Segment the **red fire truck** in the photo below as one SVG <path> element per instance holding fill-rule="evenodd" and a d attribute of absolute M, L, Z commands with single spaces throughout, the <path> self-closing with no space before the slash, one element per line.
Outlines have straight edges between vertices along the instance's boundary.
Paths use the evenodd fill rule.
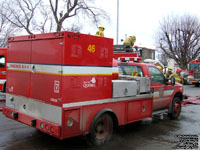
<path fill-rule="evenodd" d="M 190 62 L 189 65 L 188 74 L 189 74 L 188 78 L 190 84 L 191 83 L 195 85 L 197 88 L 200 84 L 200 61 L 198 60 L 194 60 Z"/>
<path fill-rule="evenodd" d="M 179 85 L 174 85 L 175 80 L 172 80 L 172 86 L 163 78 L 163 87 L 158 82 L 153 88 L 151 79 L 155 76 L 150 76 L 147 68 L 143 67 L 145 76 L 137 77 L 133 77 L 127 74 L 119 75 L 117 65 L 123 70 L 120 63 L 113 62 L 113 41 L 112 39 L 70 32 L 64 32 L 43 34 L 27 36 L 13 37 L 8 39 L 9 48 L 8 49 L 6 105 L 3 109 L 3 114 L 7 117 L 33 127 L 55 137 L 62 139 L 80 135 L 86 135 L 91 142 L 96 145 L 102 144 L 111 138 L 113 130 L 116 126 L 123 125 L 140 120 L 151 117 L 153 113 L 152 109 L 159 111 L 161 109 L 168 109 L 170 116 L 178 117 L 180 113 L 183 87 Z M 153 103 L 153 96 L 152 91 L 158 97 L 156 107 Z M 114 79 L 112 72 L 116 73 Z"/>
<path fill-rule="evenodd" d="M 6 76 L 6 71 L 7 57 L 7 48 L 0 48 L 0 89 L 1 91 L 5 91 Z"/>
<path fill-rule="evenodd" d="M 7 48 L 0 48 L 0 110 L 2 110 L 2 106 L 6 105 L 5 104 L 5 98 L 6 82 L 6 73 L 7 57 Z"/>
<path fill-rule="evenodd" d="M 137 47 L 139 46 L 134 46 L 133 48 L 129 48 L 129 46 L 127 49 L 126 45 L 114 45 L 113 51 L 114 50 L 113 58 L 118 61 L 129 61 L 140 62 L 141 60 L 142 53 L 141 48 Z"/>
<path fill-rule="evenodd" d="M 166 110 L 163 109 L 167 109 L 169 117 L 173 119 L 179 118 L 178 117 L 181 111 L 181 103 L 183 99 L 183 87 L 181 84 L 177 83 L 173 86 L 169 83 L 169 79 L 166 79 L 164 75 L 155 65 L 146 63 L 137 63 L 141 61 L 141 52 L 139 51 L 127 52 L 123 52 L 127 49 L 123 48 L 116 48 L 119 46 L 115 46 L 114 49 L 114 59 L 115 57 L 113 68 L 118 68 L 114 70 L 115 74 L 117 71 L 118 75 L 118 76 L 113 76 L 115 80 L 116 78 L 136 80 L 140 79 L 140 82 L 142 82 L 141 77 L 149 77 L 151 80 L 151 91 L 153 94 L 153 114 L 155 114 L 161 111 L 161 112 Z M 139 88 L 141 93 L 146 87 L 143 86 Z"/>

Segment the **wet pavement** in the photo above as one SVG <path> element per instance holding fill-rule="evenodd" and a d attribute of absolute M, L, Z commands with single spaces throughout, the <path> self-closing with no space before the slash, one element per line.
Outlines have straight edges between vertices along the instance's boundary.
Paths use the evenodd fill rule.
<path fill-rule="evenodd" d="M 200 135 L 200 105 L 190 105 L 192 106 L 183 107 L 182 112 L 178 120 L 170 120 L 167 115 L 159 115 L 152 118 L 154 119 L 149 119 L 124 126 L 118 128 L 115 132 L 111 141 L 101 146 L 95 147 L 88 146 L 86 143 L 86 138 L 83 136 L 67 139 L 61 141 L 44 133 L 22 124 L 6 118 L 0 113 L 0 150 L 64 150 L 111 150 L 109 149 L 122 150 L 166 150 L 175 149 L 178 142 L 178 138 L 176 138 L 176 135 Z M 185 86 L 185 93 L 190 94 L 196 95 L 200 94 L 200 88 L 191 86 L 193 85 Z"/>

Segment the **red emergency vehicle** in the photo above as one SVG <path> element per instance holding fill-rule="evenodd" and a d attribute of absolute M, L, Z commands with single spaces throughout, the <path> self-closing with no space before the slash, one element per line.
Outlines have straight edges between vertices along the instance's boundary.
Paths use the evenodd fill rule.
<path fill-rule="evenodd" d="M 200 84 L 200 61 L 198 60 L 194 60 L 189 63 L 188 75 L 188 79 L 189 83 L 190 83 L 194 84 L 197 88 Z"/>
<path fill-rule="evenodd" d="M 113 58 L 118 61 L 124 61 L 122 62 L 129 61 L 140 62 L 141 60 L 142 53 L 141 48 L 137 47 L 139 46 L 135 46 L 132 48 L 126 48 L 126 45 L 114 45 L 114 49 L 113 49 L 114 51 Z"/>
<path fill-rule="evenodd" d="M 5 104 L 5 98 L 6 82 L 6 73 L 7 57 L 7 48 L 0 48 L 0 110 L 2 110 L 2 106 L 6 105 Z"/>
<path fill-rule="evenodd" d="M 0 91 L 5 91 L 6 76 L 6 72 L 7 58 L 7 48 L 0 48 Z"/>
<path fill-rule="evenodd" d="M 3 114 L 7 117 L 28 125 L 60 139 L 81 135 L 86 135 L 93 144 L 99 145 L 107 141 L 111 138 L 113 132 L 113 128 L 119 125 L 123 125 L 147 118 L 152 117 L 153 99 L 151 83 L 149 76 L 135 78 L 130 76 L 126 77 L 126 75 L 116 78 L 117 76 L 113 79 L 112 72 L 116 72 L 118 76 L 118 63 L 113 68 L 113 41 L 112 39 L 70 32 L 64 32 L 14 37 L 8 39 L 9 48 L 8 49 L 6 105 L 3 109 Z M 176 92 L 182 93 L 182 89 L 169 85 L 170 92 L 162 94 L 163 90 L 159 89 L 160 93 L 156 93 L 158 97 L 165 97 L 158 100 L 160 106 L 167 96 L 171 97 L 169 106 L 159 108 L 169 108 L 175 112 L 179 110 L 178 114 L 180 114 L 181 106 L 173 101 L 176 97 Z M 155 87 L 154 92 L 159 88 Z M 172 93 L 175 95 L 168 96 Z"/>

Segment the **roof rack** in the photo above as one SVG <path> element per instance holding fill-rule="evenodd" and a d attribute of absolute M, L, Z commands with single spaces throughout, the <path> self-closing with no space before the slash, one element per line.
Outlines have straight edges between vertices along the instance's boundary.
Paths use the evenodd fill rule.
<path fill-rule="evenodd" d="M 129 47 L 131 46 L 125 45 L 114 45 L 113 47 L 114 53 L 118 53 L 131 52 L 136 52 L 136 50 L 132 48 Z"/>

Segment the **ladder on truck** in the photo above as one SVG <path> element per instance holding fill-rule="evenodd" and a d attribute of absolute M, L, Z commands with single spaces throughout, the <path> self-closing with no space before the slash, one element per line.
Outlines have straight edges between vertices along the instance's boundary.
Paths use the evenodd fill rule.
<path fill-rule="evenodd" d="M 142 55 L 142 51 L 141 48 L 136 47 L 132 48 L 128 47 L 130 46 L 124 45 L 114 45 L 113 47 L 114 59 L 121 61 L 129 61 L 140 62 L 141 60 Z"/>

